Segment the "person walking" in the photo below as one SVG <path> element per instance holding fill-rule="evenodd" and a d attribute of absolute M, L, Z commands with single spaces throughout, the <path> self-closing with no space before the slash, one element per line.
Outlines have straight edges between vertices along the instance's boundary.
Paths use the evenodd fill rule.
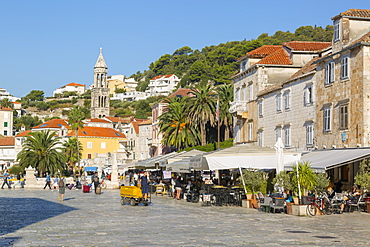
<path fill-rule="evenodd" d="M 53 190 L 56 190 L 58 186 L 58 177 L 54 175 L 53 182 Z"/>
<path fill-rule="evenodd" d="M 59 178 L 58 185 L 59 189 L 58 200 L 64 201 L 65 196 L 66 180 L 64 175 L 63 174 L 61 178 Z"/>
<path fill-rule="evenodd" d="M 92 178 L 92 179 L 94 186 L 95 193 L 97 193 L 97 189 L 99 185 L 99 178 L 97 173 L 95 173 L 93 177 Z"/>
<path fill-rule="evenodd" d="M 45 185 L 43 189 L 46 190 L 44 189 L 48 186 L 51 191 L 52 189 L 50 184 L 51 182 L 51 178 L 48 172 L 46 172 L 46 180 L 44 181 L 46 181 Z"/>
<path fill-rule="evenodd" d="M 20 188 L 23 188 L 22 183 L 21 185 L 22 172 L 19 172 L 17 175 L 17 183 L 13 186 L 14 190 L 16 186 L 19 185 Z"/>
<path fill-rule="evenodd" d="M 182 199 L 180 198 L 182 189 L 181 182 L 181 178 L 179 175 L 175 181 L 176 197 L 177 201 L 178 200 Z"/>
<path fill-rule="evenodd" d="M 147 202 L 149 187 L 149 181 L 150 181 L 147 176 L 147 172 L 145 171 L 143 175 L 141 176 L 140 180 L 142 181 L 140 181 L 143 197 L 145 202 L 146 200 Z"/>
<path fill-rule="evenodd" d="M 9 175 L 7 172 L 5 172 L 3 178 L 4 181 L 3 182 L 1 189 L 4 189 L 4 185 L 7 185 L 10 190 L 11 188 L 11 187 L 8 181 Z"/>

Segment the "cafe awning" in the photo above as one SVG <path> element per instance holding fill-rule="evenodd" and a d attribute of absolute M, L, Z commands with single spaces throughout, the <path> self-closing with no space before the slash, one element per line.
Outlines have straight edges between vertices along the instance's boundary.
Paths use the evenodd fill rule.
<path fill-rule="evenodd" d="M 156 167 L 157 164 L 159 168 L 160 167 L 165 167 L 167 163 L 167 159 L 174 157 L 181 154 L 183 152 L 177 153 L 178 152 L 173 152 L 171 153 L 167 153 L 169 154 L 155 156 L 144 160 L 134 162 L 127 164 L 123 165 L 126 167 L 130 167 L 142 169 L 148 168 L 152 168 Z"/>
<path fill-rule="evenodd" d="M 166 170 L 169 171 L 179 173 L 187 173 L 191 172 L 190 169 L 190 158 L 192 158 L 198 155 L 201 155 L 205 153 L 205 152 L 197 150 L 193 150 L 186 152 L 184 152 L 176 156 L 172 157 L 167 160 Z"/>
<path fill-rule="evenodd" d="M 326 170 L 341 166 L 358 161 L 360 161 L 366 158 L 370 158 L 370 148 L 342 148 L 344 149 L 316 150 L 302 155 L 300 162 L 304 162 L 305 161 L 310 162 L 311 167 L 316 170 Z M 290 164 L 290 168 L 291 166 L 294 164 Z"/>
<path fill-rule="evenodd" d="M 217 170 L 241 168 L 266 169 L 276 169 L 278 161 L 275 148 L 267 148 L 253 145 L 249 144 L 242 144 L 231 147 L 219 150 L 212 153 L 207 154 L 203 156 L 202 165 L 208 165 L 209 170 Z M 283 160 L 284 164 L 290 164 L 300 159 L 300 153 L 292 152 L 288 152 L 284 151 L 283 156 Z"/>
<path fill-rule="evenodd" d="M 98 167 L 84 167 L 84 171 L 89 172 L 94 172 L 98 171 Z"/>

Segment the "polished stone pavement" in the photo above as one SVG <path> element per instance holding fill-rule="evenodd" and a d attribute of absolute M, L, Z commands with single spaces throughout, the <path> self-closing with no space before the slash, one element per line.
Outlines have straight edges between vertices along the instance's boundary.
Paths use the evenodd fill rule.
<path fill-rule="evenodd" d="M 66 201 L 57 201 L 57 191 L 20 189 L 2 189 L 0 193 L 0 205 L 1 209 L 0 220 L 0 246 L 370 246 L 370 214 L 357 212 L 338 215 L 307 217 L 300 217 L 282 214 L 261 213 L 256 210 L 238 207 L 202 207 L 201 204 L 175 200 L 166 196 L 152 196 L 152 206 L 121 206 L 120 201 L 119 190 L 103 190 L 102 195 L 85 194 L 80 190 L 66 190 Z"/>

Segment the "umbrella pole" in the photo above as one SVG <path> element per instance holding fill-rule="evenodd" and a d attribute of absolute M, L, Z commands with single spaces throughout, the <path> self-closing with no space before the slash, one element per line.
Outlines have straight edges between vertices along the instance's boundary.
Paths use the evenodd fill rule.
<path fill-rule="evenodd" d="M 298 167 L 299 169 L 298 164 L 299 163 L 296 163 L 297 169 L 297 174 L 298 188 L 299 198 L 299 202 L 301 202 L 301 192 L 300 183 L 299 174 Z"/>
<path fill-rule="evenodd" d="M 239 169 L 241 176 L 244 190 L 246 195 L 247 195 L 247 192 L 244 179 L 243 176 L 241 167 L 239 167 Z"/>

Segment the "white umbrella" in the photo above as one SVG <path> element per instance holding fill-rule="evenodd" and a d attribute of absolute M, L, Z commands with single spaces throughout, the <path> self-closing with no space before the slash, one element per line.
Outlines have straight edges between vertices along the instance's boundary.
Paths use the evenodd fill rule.
<path fill-rule="evenodd" d="M 277 161 L 276 174 L 280 173 L 279 172 L 284 170 L 284 156 L 283 151 L 284 145 L 281 139 L 281 137 L 279 137 L 274 147 L 276 151 Z"/>

